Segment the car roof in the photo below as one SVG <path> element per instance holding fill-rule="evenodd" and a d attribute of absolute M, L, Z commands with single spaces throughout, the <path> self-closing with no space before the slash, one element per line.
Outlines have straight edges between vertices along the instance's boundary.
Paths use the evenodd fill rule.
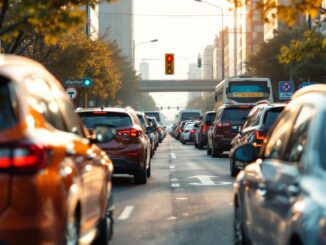
<path fill-rule="evenodd" d="M 80 113 L 81 112 L 94 112 L 98 111 L 109 112 L 116 112 L 125 113 L 136 112 L 131 108 L 123 108 L 107 107 L 97 107 L 95 108 L 78 108 L 77 107 L 76 112 Z"/>

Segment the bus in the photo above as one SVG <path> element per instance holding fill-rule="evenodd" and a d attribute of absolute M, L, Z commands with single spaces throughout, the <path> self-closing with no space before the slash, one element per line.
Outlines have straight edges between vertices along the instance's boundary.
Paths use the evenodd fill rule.
<path fill-rule="evenodd" d="M 194 121 L 195 120 L 200 120 L 201 116 L 201 110 L 197 109 L 184 109 L 180 110 L 177 116 L 177 121 L 180 125 L 181 121 L 190 120 Z"/>
<path fill-rule="evenodd" d="M 230 77 L 226 78 L 217 85 L 215 89 L 215 108 L 216 110 L 223 104 L 243 105 L 254 104 L 259 101 L 265 100 L 271 103 L 273 102 L 272 86 L 269 78 L 258 77 L 244 76 L 239 76 L 235 77 Z"/>

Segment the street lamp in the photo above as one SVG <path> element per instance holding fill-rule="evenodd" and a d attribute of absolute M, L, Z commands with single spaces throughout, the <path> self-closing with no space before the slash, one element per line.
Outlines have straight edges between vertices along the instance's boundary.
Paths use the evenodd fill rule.
<path fill-rule="evenodd" d="M 224 78 L 224 13 L 223 8 L 219 6 L 212 3 L 201 0 L 196 0 L 194 1 L 201 2 L 202 2 L 215 7 L 219 9 L 221 12 L 221 47 L 221 63 L 222 69 L 221 68 L 222 77 L 222 81 Z"/>
<path fill-rule="evenodd" d="M 143 44 L 153 42 L 158 42 L 158 39 L 152 39 L 152 40 L 140 42 L 133 45 L 133 60 L 132 58 L 133 63 L 133 67 L 134 67 L 135 61 L 135 48 L 140 45 Z"/>

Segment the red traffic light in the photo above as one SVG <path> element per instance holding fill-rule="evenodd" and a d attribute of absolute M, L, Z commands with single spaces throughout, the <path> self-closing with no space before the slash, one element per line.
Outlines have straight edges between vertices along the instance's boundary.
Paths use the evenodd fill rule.
<path fill-rule="evenodd" d="M 166 61 L 168 62 L 172 62 L 174 58 L 172 54 L 167 54 L 166 57 Z"/>

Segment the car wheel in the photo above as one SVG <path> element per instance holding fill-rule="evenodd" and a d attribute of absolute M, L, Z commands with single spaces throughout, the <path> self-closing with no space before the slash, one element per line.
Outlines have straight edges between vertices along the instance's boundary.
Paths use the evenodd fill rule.
<path fill-rule="evenodd" d="M 198 149 L 201 149 L 199 150 L 203 149 L 203 144 L 200 142 L 199 142 L 198 147 Z"/>
<path fill-rule="evenodd" d="M 215 158 L 219 157 L 220 155 L 221 154 L 219 149 L 214 147 L 213 145 L 212 150 L 212 157 Z"/>
<path fill-rule="evenodd" d="M 195 148 L 198 148 L 198 145 L 196 141 L 195 142 L 194 144 Z"/>
<path fill-rule="evenodd" d="M 64 244 L 67 245 L 78 245 L 79 243 L 80 226 L 79 223 L 79 215 L 75 214 L 73 220 L 74 221 L 69 222 L 68 220 L 67 222 L 65 230 L 64 239 Z"/>
<path fill-rule="evenodd" d="M 207 149 L 207 155 L 211 155 L 212 154 L 212 150 L 209 146 L 208 144 Z"/>
<path fill-rule="evenodd" d="M 250 243 L 246 236 L 245 236 L 243 224 L 243 215 L 238 201 L 236 201 L 234 205 L 235 205 L 234 212 L 234 220 L 233 224 L 234 230 L 233 234 L 234 240 L 234 245 L 246 245 L 250 244 Z"/>
<path fill-rule="evenodd" d="M 149 160 L 149 166 L 147 170 L 146 171 L 146 175 L 148 178 L 151 177 L 151 160 Z"/>
<path fill-rule="evenodd" d="M 230 159 L 230 176 L 235 177 L 236 177 L 237 173 L 238 175 L 239 170 L 237 169 L 236 168 L 234 160 L 231 158 Z"/>
<path fill-rule="evenodd" d="M 135 174 L 134 176 L 134 180 L 135 184 L 146 184 L 147 182 L 147 170 L 145 166 L 144 169 L 140 172 Z"/>

